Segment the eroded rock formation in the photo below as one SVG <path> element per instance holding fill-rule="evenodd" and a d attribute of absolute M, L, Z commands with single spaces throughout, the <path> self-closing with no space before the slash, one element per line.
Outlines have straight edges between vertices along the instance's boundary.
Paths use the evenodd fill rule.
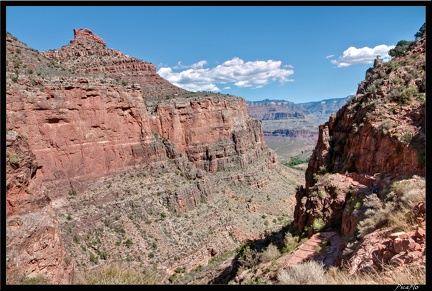
<path fill-rule="evenodd" d="M 309 162 L 305 176 L 306 182 L 305 187 L 301 187 L 296 195 L 296 205 L 293 226 L 300 233 L 306 233 L 308 237 L 321 229 L 330 227 L 338 229 L 342 235 L 349 237 L 357 236 L 364 239 L 359 230 L 364 230 L 366 222 L 359 226 L 359 222 L 366 219 L 381 204 L 369 205 L 367 201 L 375 197 L 389 208 L 391 204 L 390 200 L 394 199 L 395 203 L 403 203 L 403 195 L 410 195 L 408 186 L 404 191 L 398 190 L 398 181 L 417 181 L 412 185 L 420 185 L 424 183 L 425 171 L 425 101 L 426 97 L 425 86 L 425 37 L 416 40 L 414 47 L 405 55 L 395 58 L 386 63 L 376 62 L 373 68 L 369 69 L 365 80 L 360 84 L 356 94 L 337 113 L 330 116 L 329 121 L 319 127 L 318 141 Z M 379 254 L 387 263 L 390 259 L 390 252 L 379 249 Z M 423 199 L 424 189 L 418 186 L 417 195 L 416 199 Z M 368 244 L 366 237 L 363 246 Z M 378 190 L 374 191 L 375 184 Z"/>
<path fill-rule="evenodd" d="M 265 225 L 258 227 L 251 225 L 262 219 L 258 207 L 265 211 L 264 199 L 251 205 L 252 196 L 260 198 L 268 187 L 274 193 L 277 186 L 272 179 L 283 172 L 277 170 L 278 163 L 275 154 L 265 144 L 260 123 L 248 116 L 245 100 L 239 97 L 187 92 L 169 83 L 157 74 L 153 65 L 124 55 L 120 52 L 107 48 L 104 40 L 87 29 L 74 30 L 74 39 L 67 45 L 57 50 L 46 52 L 36 52 L 8 34 L 7 39 L 6 126 L 9 131 L 8 140 L 12 145 L 17 132 L 26 137 L 26 162 L 19 164 L 20 172 L 15 174 L 13 152 L 9 156 L 8 179 L 7 246 L 9 274 L 17 273 L 32 277 L 42 274 L 52 283 L 71 283 L 74 266 L 85 268 L 90 256 L 90 264 L 98 264 L 97 258 L 104 262 L 148 257 L 148 263 L 172 273 L 176 265 L 192 269 L 207 262 L 209 258 L 207 248 L 222 252 L 234 247 L 243 240 L 262 236 Z M 174 226 L 176 218 L 210 202 L 223 208 L 221 213 L 211 211 L 196 230 L 192 224 L 184 226 L 186 233 L 178 233 Z M 234 192 L 248 202 L 247 209 L 253 206 L 255 218 L 251 218 L 249 222 L 230 219 L 229 211 L 242 212 L 243 203 L 230 198 L 225 191 Z M 276 206 L 286 193 L 276 193 L 272 202 L 280 215 L 287 211 L 284 206 Z M 151 223 L 168 216 L 169 225 L 157 228 Z M 119 241 L 129 241 L 124 250 L 115 251 L 118 246 L 112 236 L 118 236 Z M 153 259 L 152 249 L 157 241 L 167 241 L 158 248 L 159 255 Z M 189 241 L 192 231 L 202 234 L 194 240 L 202 242 L 199 247 Z M 127 174 L 130 179 L 119 182 Z M 221 202 L 234 205 L 222 207 Z M 147 234 L 156 239 L 146 239 Z M 29 230 L 33 234 L 27 239 Z"/>
<path fill-rule="evenodd" d="M 7 230 L 6 243 L 6 260 L 7 272 L 6 283 L 12 283 L 25 271 L 29 277 L 43 275 L 54 284 L 68 284 L 72 283 L 73 265 L 67 260 L 58 222 L 54 210 L 51 206 L 51 200 L 43 190 L 42 178 L 37 175 L 38 163 L 27 142 L 27 137 L 10 129 L 6 134 L 6 152 L 7 156 L 6 165 L 6 211 L 7 219 L 6 226 Z"/>

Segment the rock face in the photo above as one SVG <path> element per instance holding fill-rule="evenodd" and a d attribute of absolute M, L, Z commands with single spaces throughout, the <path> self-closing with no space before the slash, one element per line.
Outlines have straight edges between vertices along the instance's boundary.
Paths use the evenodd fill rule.
<path fill-rule="evenodd" d="M 80 29 L 75 29 L 73 30 L 74 34 L 74 40 L 71 41 L 71 43 L 80 43 L 78 42 L 84 43 L 86 42 L 98 44 L 103 45 L 101 46 L 106 47 L 106 43 L 103 40 L 103 39 L 96 35 L 90 30 L 88 29 L 84 29 L 84 31 L 81 27 Z"/>
<path fill-rule="evenodd" d="M 141 88 L 141 94 L 147 101 L 151 99 L 163 99 L 176 94 L 180 95 L 187 93 L 187 91 L 173 85 L 161 77 L 156 72 L 156 68 L 153 64 L 125 55 L 121 52 L 113 49 L 107 49 L 105 41 L 90 30 L 81 29 L 74 29 L 74 38 L 68 45 L 64 46 L 57 50 L 38 53 L 42 56 L 51 60 L 48 65 L 66 70 L 61 76 L 76 75 L 84 75 L 90 73 L 98 76 L 100 82 L 106 81 L 107 77 L 113 79 L 109 81 L 128 87 L 128 84 L 134 88 Z"/>
<path fill-rule="evenodd" d="M 183 98 L 174 98 L 177 94 L 172 85 L 168 86 L 174 95 L 168 100 L 159 103 L 152 112 L 148 112 L 145 102 L 147 99 L 144 86 L 137 84 L 121 86 L 99 78 L 97 74 L 86 77 L 64 76 L 60 74 L 41 86 L 39 92 L 32 94 L 28 92 L 36 89 L 26 83 L 10 83 L 7 92 L 7 125 L 27 133 L 30 146 L 41 166 L 40 171 L 44 180 L 68 180 L 81 177 L 99 177 L 123 167 L 145 164 L 165 158 L 166 154 L 155 149 L 152 143 L 156 136 L 170 140 L 178 151 L 186 156 L 204 170 L 214 172 L 230 167 L 230 162 L 245 164 L 249 163 L 264 150 L 263 136 L 259 123 L 249 118 L 244 100 L 237 97 L 198 96 Z M 76 55 L 76 47 L 85 44 L 91 45 L 88 54 L 102 54 L 96 48 L 105 49 L 105 44 L 102 39 L 87 29 L 74 30 L 75 38 L 69 45 L 57 51 L 45 53 L 48 58 L 66 59 Z M 109 56 L 121 56 L 120 52 L 106 51 Z M 86 66 L 78 60 L 87 58 L 77 58 L 81 69 Z M 125 66 L 124 71 L 130 74 L 131 70 Z M 149 71 L 155 71 L 153 66 Z"/>
<path fill-rule="evenodd" d="M 90 264 L 108 263 L 117 260 L 138 262 L 147 255 L 147 264 L 172 273 L 177 265 L 189 269 L 205 264 L 210 257 L 207 249 L 214 249 L 213 254 L 234 248 L 243 240 L 259 237 L 266 229 L 266 225 L 253 226 L 262 219 L 262 213 L 277 209 L 272 215 L 284 215 L 290 206 L 280 206 L 280 201 L 286 198 L 286 192 L 276 192 L 275 176 L 289 174 L 279 167 L 276 155 L 266 146 L 260 123 L 248 115 L 245 101 L 240 97 L 188 92 L 169 83 L 156 74 L 154 65 L 124 55 L 120 52 L 107 48 L 104 40 L 87 29 L 74 29 L 74 38 L 69 44 L 55 51 L 38 52 L 28 47 L 9 34 L 7 40 L 6 122 L 8 146 L 7 232 L 8 274 L 18 273 L 32 278 L 42 273 L 52 283 L 72 283 L 74 267 L 85 269 L 90 260 Z M 173 227 L 185 215 L 206 204 L 211 202 L 218 211 L 207 210 L 205 221 L 196 222 L 200 227 L 184 222 L 178 227 Z M 241 216 L 243 206 L 253 213 L 249 221 L 230 219 L 233 214 Z M 26 137 L 23 154 L 14 149 L 16 141 L 25 141 L 17 133 Z M 198 247 L 188 239 L 193 232 L 200 235 L 193 240 L 201 243 Z M 164 217 L 170 222 L 156 228 L 155 222 Z M 288 184 L 285 176 L 284 189 L 297 186 Z M 165 242 L 155 249 L 156 241 Z M 22 159 L 18 163 L 13 151 Z M 178 228 L 184 228 L 184 232 L 178 233 Z M 275 193 L 270 201 L 269 192 Z"/>
<path fill-rule="evenodd" d="M 72 280 L 73 265 L 66 264 L 64 247 L 55 213 L 52 207 L 50 198 L 43 192 L 41 180 L 36 174 L 38 166 L 35 157 L 31 151 L 26 137 L 15 131 L 11 130 L 6 133 L 6 204 L 7 226 L 6 246 L 7 250 L 6 257 L 7 274 L 6 283 L 13 283 L 15 278 L 19 277 L 24 269 L 29 277 L 36 276 L 42 274 L 53 284 L 70 284 Z"/>
<path fill-rule="evenodd" d="M 365 229 L 365 222 L 359 225 L 360 221 L 368 217 L 380 204 L 371 206 L 371 198 L 376 197 L 383 203 L 405 205 L 408 209 L 413 206 L 405 203 L 404 197 L 410 194 L 408 186 L 405 191 L 399 190 L 397 182 L 414 180 L 416 185 L 424 181 L 425 172 L 425 43 L 425 37 L 416 40 L 415 44 L 405 56 L 396 57 L 387 63 L 375 62 L 374 67 L 368 70 L 365 80 L 360 84 L 356 94 L 336 114 L 332 114 L 327 122 L 319 126 L 318 141 L 309 162 L 305 176 L 306 182 L 305 187 L 300 188 L 296 195 L 297 200 L 293 225 L 298 232 L 305 233 L 309 236 L 323 228 L 330 227 L 338 229 L 342 235 L 355 236 Z M 379 254 L 386 262 L 390 257 L 389 250 L 380 249 Z M 396 248 L 405 248 L 406 241 L 391 244 Z M 419 187 L 418 193 L 421 200 L 425 190 Z M 372 185 L 378 185 L 378 192 L 373 191 Z M 392 248 L 393 255 L 398 252 Z"/>

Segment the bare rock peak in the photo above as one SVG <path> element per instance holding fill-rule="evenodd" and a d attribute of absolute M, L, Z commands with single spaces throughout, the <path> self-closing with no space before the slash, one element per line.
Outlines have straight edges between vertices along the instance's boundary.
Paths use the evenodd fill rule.
<path fill-rule="evenodd" d="M 84 40 L 101 44 L 106 47 L 106 44 L 104 40 L 100 37 L 92 32 L 90 29 L 86 28 L 84 29 L 80 28 L 78 29 L 74 29 L 74 41 L 80 40 Z"/>

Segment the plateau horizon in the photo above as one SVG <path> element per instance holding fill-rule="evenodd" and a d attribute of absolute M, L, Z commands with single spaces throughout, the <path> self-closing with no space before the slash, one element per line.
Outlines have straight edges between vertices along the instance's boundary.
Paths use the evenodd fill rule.
<path fill-rule="evenodd" d="M 286 6 L 95 6 L 6 6 L 6 30 L 28 46 L 39 51 L 58 49 L 73 40 L 73 29 L 86 28 L 102 38 L 110 48 L 120 51 L 126 55 L 154 64 L 159 75 L 173 84 L 190 91 L 208 91 L 239 96 L 247 101 L 284 100 L 296 103 L 313 102 L 354 95 L 360 82 L 364 80 L 366 71 L 378 55 L 385 61 L 391 59 L 387 52 L 401 40 L 414 40 L 413 31 L 417 31 L 425 21 L 425 6 L 290 6 Z"/>

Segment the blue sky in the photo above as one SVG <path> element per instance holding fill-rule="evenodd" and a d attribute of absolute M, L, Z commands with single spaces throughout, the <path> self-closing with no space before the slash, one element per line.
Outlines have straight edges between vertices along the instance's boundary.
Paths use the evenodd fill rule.
<path fill-rule="evenodd" d="M 6 6 L 6 30 L 32 48 L 42 51 L 60 48 L 73 40 L 73 28 L 88 28 L 103 39 L 109 48 L 154 64 L 158 73 L 173 84 L 191 91 L 211 91 L 240 96 L 249 101 L 268 99 L 286 100 L 298 103 L 345 97 L 355 93 L 359 84 L 365 77 L 366 70 L 372 66 L 373 60 L 378 54 L 385 59 L 388 50 L 396 45 L 399 40 L 414 40 L 414 35 L 426 20 L 426 3 L 415 2 L 421 6 L 398 6 L 397 1 L 384 6 L 358 6 L 324 6 L 294 6 L 282 1 L 280 6 L 241 6 L 242 2 L 237 2 L 240 6 L 150 6 L 144 2 L 139 6 Z"/>

